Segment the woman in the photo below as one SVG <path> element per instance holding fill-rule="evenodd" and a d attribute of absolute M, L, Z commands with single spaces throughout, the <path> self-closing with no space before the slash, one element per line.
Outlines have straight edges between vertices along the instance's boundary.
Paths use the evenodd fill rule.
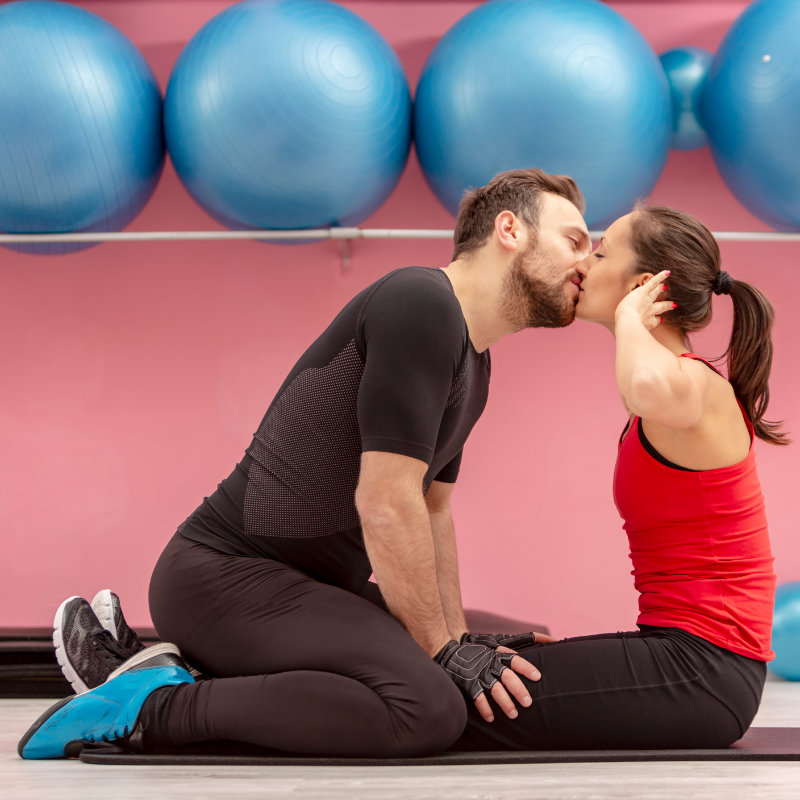
<path fill-rule="evenodd" d="M 453 749 L 725 748 L 744 734 L 758 709 L 768 662 L 775 581 L 763 502 L 754 461 L 753 436 L 778 445 L 788 443 L 777 424 L 763 420 L 769 397 L 772 308 L 760 291 L 720 270 L 720 252 L 711 232 L 690 215 L 665 207 L 640 207 L 610 225 L 596 250 L 582 262 L 577 317 L 605 325 L 616 337 L 616 380 L 630 419 L 620 441 L 614 480 L 615 500 L 629 538 L 636 586 L 640 594 L 639 631 L 577 638 L 523 648 L 518 651 L 541 671 L 541 681 L 529 685 L 535 702 L 513 721 L 500 716 L 490 725 L 471 711 L 466 732 Z M 733 330 L 727 354 L 729 381 L 691 350 L 686 336 L 710 323 L 712 294 L 730 294 L 734 308 Z"/>

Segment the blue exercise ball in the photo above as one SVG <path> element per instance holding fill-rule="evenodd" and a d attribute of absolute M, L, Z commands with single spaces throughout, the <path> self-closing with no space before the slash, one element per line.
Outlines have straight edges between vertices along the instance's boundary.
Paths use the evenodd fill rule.
<path fill-rule="evenodd" d="M 180 178 L 194 199 L 211 215 L 231 228 L 299 229 L 358 224 L 382 204 L 397 184 L 408 158 L 411 133 L 411 106 L 409 86 L 396 54 L 378 32 L 353 12 L 328 0 L 246 0 L 226 9 L 207 23 L 188 43 L 172 71 L 165 98 L 165 127 L 169 152 Z"/>
<path fill-rule="evenodd" d="M 750 5 L 732 25 L 715 56 L 708 79 L 703 112 L 712 154 L 723 179 L 742 205 L 776 229 L 786 231 L 800 229 L 800 65 L 797 46 L 800 35 L 800 4 L 795 0 L 761 0 Z"/>
<path fill-rule="evenodd" d="M 58 233 L 119 230 L 132 220 L 146 204 L 158 182 L 165 156 L 162 122 L 162 99 L 155 77 L 139 51 L 122 33 L 97 15 L 64 2 L 11 2 L 0 6 L 0 231 L 11 233 Z M 90 245 L 38 244 L 13 246 L 20 251 L 44 254 L 70 252 Z"/>
<path fill-rule="evenodd" d="M 660 56 L 660 60 L 669 81 L 672 110 L 672 128 L 671 145 L 672 149 L 687 150 L 697 149 L 706 145 L 708 141 L 702 117 L 702 101 L 713 56 L 709 51 L 696 47 L 682 47 L 667 51 Z"/>
<path fill-rule="evenodd" d="M 669 86 L 656 54 L 636 29 L 618 13 L 597 0 L 492 0 L 472 10 L 440 39 L 424 66 L 415 97 L 415 144 L 425 176 L 440 202 L 455 216 L 464 189 L 485 184 L 495 173 L 512 168 L 538 167 L 552 173 L 569 174 L 577 181 L 587 200 L 586 219 L 590 226 L 603 226 L 628 211 L 637 199 L 648 194 L 660 176 L 668 154 L 671 119 Z"/>
<path fill-rule="evenodd" d="M 778 586 L 776 590 L 772 637 L 772 648 L 775 653 L 775 659 L 768 664 L 770 670 L 775 674 L 788 680 L 800 681 L 800 580 Z"/>

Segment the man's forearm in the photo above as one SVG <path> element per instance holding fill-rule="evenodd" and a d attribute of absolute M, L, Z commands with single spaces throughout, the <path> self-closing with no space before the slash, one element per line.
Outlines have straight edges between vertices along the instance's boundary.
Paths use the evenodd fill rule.
<path fill-rule="evenodd" d="M 377 582 L 389 610 L 404 626 L 415 640 L 433 657 L 451 637 L 445 619 L 437 579 L 437 565 L 430 519 L 421 493 L 418 502 L 408 501 L 402 504 L 361 510 L 361 522 L 367 553 Z"/>
<path fill-rule="evenodd" d="M 436 560 L 437 583 L 445 620 L 451 638 L 457 641 L 468 630 L 464 615 L 461 594 L 454 523 L 448 507 L 442 510 L 429 512 Z"/>

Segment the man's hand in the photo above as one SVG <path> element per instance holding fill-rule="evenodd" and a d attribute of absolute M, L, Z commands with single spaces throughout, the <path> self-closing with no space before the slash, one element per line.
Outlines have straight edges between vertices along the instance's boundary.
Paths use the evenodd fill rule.
<path fill-rule="evenodd" d="M 469 633 L 463 634 L 460 640 L 460 644 L 480 644 L 495 649 L 499 647 L 504 647 L 515 650 L 521 647 L 528 646 L 539 643 L 547 643 L 557 641 L 554 637 L 543 633 L 528 632 L 517 634 L 491 634 Z"/>
<path fill-rule="evenodd" d="M 508 692 L 524 707 L 531 705 L 532 700 L 525 686 L 516 673 L 534 681 L 539 680 L 541 675 L 535 667 L 506 647 L 491 647 L 481 644 L 461 644 L 451 639 L 434 657 L 464 694 L 473 700 L 478 711 L 487 722 L 493 721 L 494 715 L 486 695 L 488 690 L 493 699 L 509 718 L 515 718 L 518 714 L 515 704 Z"/>

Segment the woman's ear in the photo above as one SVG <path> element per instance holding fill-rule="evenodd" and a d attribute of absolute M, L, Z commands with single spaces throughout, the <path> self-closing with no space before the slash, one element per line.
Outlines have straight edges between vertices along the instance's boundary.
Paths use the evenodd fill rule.
<path fill-rule="evenodd" d="M 629 293 L 642 286 L 654 276 L 654 273 L 644 272 L 646 273 L 637 273 L 630 278 L 627 285 L 626 293 Z"/>

